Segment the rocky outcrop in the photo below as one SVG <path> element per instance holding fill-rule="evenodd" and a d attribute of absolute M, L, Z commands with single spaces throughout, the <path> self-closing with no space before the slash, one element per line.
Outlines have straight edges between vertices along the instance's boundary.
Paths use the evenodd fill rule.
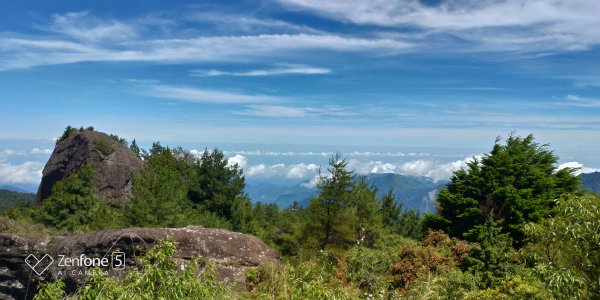
<path fill-rule="evenodd" d="M 58 143 L 43 170 L 43 176 L 36 198 L 37 202 L 41 202 L 51 194 L 53 185 L 88 163 L 93 168 L 95 176 L 94 192 L 101 198 L 113 199 L 118 198 L 126 198 L 130 195 L 131 183 L 131 174 L 140 170 L 144 163 L 131 151 L 124 145 L 104 133 L 85 130 Z"/>
<path fill-rule="evenodd" d="M 135 257 L 143 254 L 157 242 L 166 239 L 177 242 L 178 247 L 175 257 L 184 265 L 192 259 L 208 259 L 216 264 L 218 277 L 221 281 L 236 284 L 244 284 L 244 272 L 247 268 L 257 266 L 264 263 L 279 263 L 279 258 L 277 253 L 256 237 L 220 229 L 211 229 L 195 226 L 176 229 L 164 228 L 133 228 L 117 230 L 106 230 L 85 234 L 69 236 L 27 238 L 11 235 L 0 234 L 0 299 L 27 299 L 32 298 L 39 282 L 59 278 L 66 282 L 68 290 L 72 291 L 89 277 L 91 268 L 83 266 L 63 266 L 66 259 L 104 259 L 111 266 L 99 268 L 110 275 L 117 275 L 122 272 L 135 267 Z M 120 257 L 124 257 L 124 268 L 118 268 Z"/>

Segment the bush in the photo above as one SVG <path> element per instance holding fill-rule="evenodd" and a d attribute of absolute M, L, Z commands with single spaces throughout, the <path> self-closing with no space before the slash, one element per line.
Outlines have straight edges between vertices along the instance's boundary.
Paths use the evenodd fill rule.
<path fill-rule="evenodd" d="M 94 145 L 96 149 L 97 150 L 105 156 L 107 156 L 113 153 L 114 151 L 115 150 L 111 147 L 110 143 L 103 140 L 98 140 L 94 142 Z"/>
<path fill-rule="evenodd" d="M 40 206 L 32 207 L 33 215 L 33 219 L 48 226 L 61 230 L 74 231 L 86 231 L 109 228 L 119 227 L 122 219 L 119 210 L 114 209 L 104 202 L 99 200 L 94 193 L 92 187 L 94 179 L 94 173 L 90 165 L 86 165 L 66 178 L 54 185 L 52 194 L 42 202 Z"/>
<path fill-rule="evenodd" d="M 168 241 L 162 241 L 157 244 L 144 256 L 137 259 L 141 269 L 130 271 L 122 277 L 107 277 L 101 272 L 93 272 L 94 276 L 90 281 L 80 288 L 69 298 L 76 299 L 127 299 L 131 300 L 146 299 L 230 299 L 235 298 L 228 287 L 220 283 L 216 282 L 214 266 L 209 264 L 201 270 L 199 261 L 191 261 L 188 266 L 180 265 L 172 256 L 176 250 L 176 243 Z M 60 280 L 56 282 L 42 285 L 35 299 L 62 299 L 62 289 L 64 285 Z"/>
<path fill-rule="evenodd" d="M 525 227 L 530 243 L 523 251 L 526 257 L 533 263 L 537 264 L 534 270 L 538 273 L 548 289 L 552 290 L 556 298 L 581 298 L 587 295 L 593 298 L 600 298 L 600 196 L 592 194 L 581 195 L 566 195 L 556 200 L 555 217 L 546 219 L 538 224 L 530 223 Z"/>
<path fill-rule="evenodd" d="M 323 255 L 321 258 L 298 262 L 290 263 L 284 266 L 280 265 L 263 265 L 254 270 L 250 271 L 246 275 L 250 282 L 248 286 L 249 291 L 246 296 L 255 299 L 305 299 L 309 300 L 313 299 L 317 300 L 324 299 L 355 299 L 359 298 L 358 292 L 344 285 L 335 275 L 334 266 L 327 255 Z"/>

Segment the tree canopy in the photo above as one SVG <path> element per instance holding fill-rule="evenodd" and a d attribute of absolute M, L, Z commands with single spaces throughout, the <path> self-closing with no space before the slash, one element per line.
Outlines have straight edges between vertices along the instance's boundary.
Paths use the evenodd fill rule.
<path fill-rule="evenodd" d="M 454 172 L 446 189 L 442 189 L 437 200 L 439 215 L 428 214 L 425 218 L 425 226 L 444 230 L 452 236 L 476 239 L 477 233 L 472 231 L 478 225 L 482 225 L 489 215 L 511 236 L 516 245 L 521 245 L 524 240 L 523 225 L 527 222 L 536 222 L 551 215 L 554 204 L 553 200 L 565 193 L 573 192 L 578 189 L 578 178 L 573 175 L 573 169 L 567 168 L 556 170 L 558 158 L 552 151 L 548 150 L 548 145 L 540 145 L 535 142 L 533 135 L 521 137 L 511 133 L 504 144 L 500 143 L 501 139 L 497 138 L 491 152 L 480 159 L 473 158 L 466 167 Z"/>

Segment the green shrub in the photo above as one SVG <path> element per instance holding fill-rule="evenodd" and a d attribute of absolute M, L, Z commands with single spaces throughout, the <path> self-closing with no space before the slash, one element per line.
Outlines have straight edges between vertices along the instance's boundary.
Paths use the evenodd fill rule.
<path fill-rule="evenodd" d="M 110 143 L 103 140 L 96 140 L 94 143 L 94 145 L 96 149 L 97 150 L 105 156 L 107 156 L 113 153 L 114 151 L 115 150 L 111 147 Z"/>
<path fill-rule="evenodd" d="M 334 299 L 356 299 L 360 296 L 359 292 L 345 285 L 337 278 L 332 270 L 332 266 L 326 257 L 325 259 L 317 259 L 296 262 L 285 265 L 264 265 L 259 267 L 255 270 L 249 271 L 246 275 L 250 282 L 248 286 L 249 291 L 243 294 L 245 297 L 255 299 L 305 299 L 309 300 Z"/>
<path fill-rule="evenodd" d="M 107 277 L 101 272 L 95 272 L 91 280 L 69 297 L 71 299 L 125 299 L 129 300 L 164 299 L 231 299 L 235 298 L 228 287 L 216 281 L 214 265 L 209 264 L 202 270 L 198 261 L 192 261 L 186 266 L 180 266 L 177 260 L 172 257 L 176 250 L 176 243 L 169 241 L 163 241 L 156 244 L 145 256 L 138 258 L 139 269 L 133 269 L 129 271 L 122 277 Z M 56 282 L 42 285 L 35 299 L 64 299 L 61 292 L 64 285 L 60 280 Z"/>
<path fill-rule="evenodd" d="M 534 300 L 538 299 L 540 300 L 549 299 L 550 295 L 545 291 L 543 286 L 539 280 L 533 279 L 531 277 L 526 279 L 518 276 L 508 277 L 502 280 L 499 285 L 492 289 L 487 289 L 478 291 L 474 291 L 465 295 L 464 300 L 512 300 L 529 299 Z"/>
<path fill-rule="evenodd" d="M 592 194 L 580 195 L 566 195 L 556 200 L 555 216 L 544 220 L 538 224 L 530 223 L 525 227 L 530 243 L 522 252 L 533 263 L 537 265 L 534 269 L 549 290 L 553 291 L 555 297 L 560 299 L 589 297 L 600 299 L 600 196 Z"/>
<path fill-rule="evenodd" d="M 478 291 L 479 282 L 480 282 L 479 278 L 468 272 L 463 272 L 456 268 L 451 268 L 442 272 L 428 272 L 422 275 L 415 281 L 410 289 L 406 293 L 405 299 L 419 299 L 423 300 L 428 299 L 450 299 L 463 300 L 471 291 Z"/>

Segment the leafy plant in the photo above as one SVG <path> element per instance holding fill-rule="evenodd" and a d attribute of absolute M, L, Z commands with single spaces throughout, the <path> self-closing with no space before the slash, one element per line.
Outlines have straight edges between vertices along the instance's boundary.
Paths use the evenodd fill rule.
<path fill-rule="evenodd" d="M 107 141 L 101 140 L 96 140 L 95 142 L 94 140 L 94 145 L 97 150 L 105 156 L 107 156 L 113 153 L 115 151 L 114 150 L 111 145 Z"/>

